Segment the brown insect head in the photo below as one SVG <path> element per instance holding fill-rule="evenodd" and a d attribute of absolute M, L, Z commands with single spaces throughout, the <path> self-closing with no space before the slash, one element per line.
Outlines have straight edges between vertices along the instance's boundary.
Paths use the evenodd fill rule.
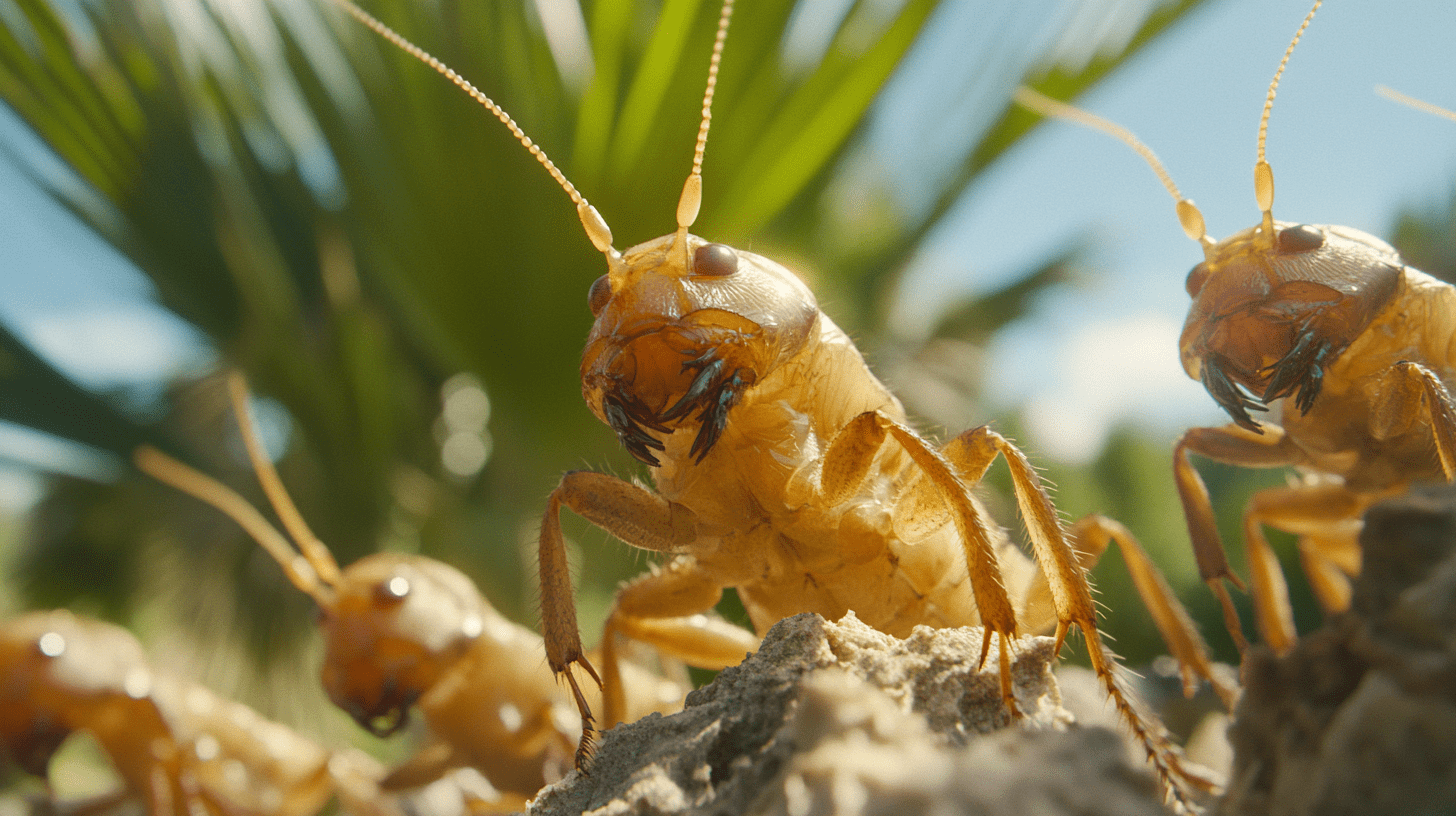
<path fill-rule="evenodd" d="M 482 631 L 486 616 L 473 585 L 462 573 L 433 559 L 392 553 L 368 555 L 346 568 L 333 604 L 321 612 L 326 652 L 321 679 L 330 699 L 370 732 L 380 737 L 395 733 L 408 722 L 410 708 L 456 664 Z"/>
<path fill-rule="evenodd" d="M 1248 410 L 1264 410 L 1271 401 L 1292 396 L 1299 411 L 1307 412 L 1320 392 L 1324 368 L 1341 354 L 1396 295 L 1402 262 L 1393 248 L 1373 236 L 1347 227 L 1274 222 L 1274 242 L 1270 250 L 1261 225 L 1238 233 L 1205 249 L 1206 260 L 1193 268 L 1186 283 L 1193 302 L 1180 339 L 1182 363 L 1189 376 L 1199 380 L 1238 425 L 1259 431 Z"/>
<path fill-rule="evenodd" d="M 108 623 L 80 620 L 66 610 L 30 612 L 11 621 L 0 631 L 0 670 L 4 676 L 0 686 L 0 768 L 12 764 L 34 776 L 45 778 L 52 757 L 75 729 L 95 720 L 97 711 L 122 705 L 145 705 L 152 684 L 141 645 L 125 630 Z"/>
<path fill-rule="evenodd" d="M 766 258 L 682 233 L 689 252 L 676 249 L 677 232 L 627 250 L 621 268 L 599 278 L 591 290 L 590 303 L 596 319 L 585 348 L 581 369 L 584 398 L 595 414 L 616 431 L 623 445 L 639 460 L 656 467 L 667 437 L 679 429 L 693 430 L 690 456 L 701 462 L 719 438 L 727 422 L 727 412 L 754 383 L 804 345 L 819 312 L 813 294 L 790 270 Z"/>

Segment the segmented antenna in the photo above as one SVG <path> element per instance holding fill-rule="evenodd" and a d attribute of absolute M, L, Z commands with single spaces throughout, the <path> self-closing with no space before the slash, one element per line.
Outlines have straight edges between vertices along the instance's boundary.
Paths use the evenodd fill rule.
<path fill-rule="evenodd" d="M 1255 182 L 1256 199 L 1262 214 L 1263 235 L 1268 246 L 1272 251 L 1274 241 L 1272 206 L 1274 195 L 1274 185 L 1272 169 L 1264 157 L 1268 125 L 1279 82 L 1295 48 L 1324 0 L 1315 0 L 1313 6 L 1304 18 L 1284 53 L 1268 90 L 1258 131 Z"/>
<path fill-rule="evenodd" d="M 329 549 L 314 535 L 284 487 L 280 477 L 258 438 L 248 400 L 248 389 L 243 375 L 235 370 L 227 373 L 227 384 L 234 412 L 247 453 L 256 475 L 274 510 L 306 559 L 326 584 L 337 587 L 341 580 L 341 572 Z"/>
<path fill-rule="evenodd" d="M 710 60 L 708 75 L 701 112 L 701 122 L 696 141 L 692 167 L 681 194 L 676 215 L 680 240 L 685 237 L 688 229 L 695 221 L 700 209 L 702 194 L 702 168 L 711 119 L 711 110 L 722 56 L 734 5 L 734 0 L 724 0 Z"/>
<path fill-rule="evenodd" d="M 1382 85 L 1374 88 L 1379 95 L 1391 100 L 1430 114 L 1456 121 L 1456 112 L 1405 94 Z"/>
<path fill-rule="evenodd" d="M 613 248 L 611 230 L 605 221 L 550 159 L 544 151 L 529 138 L 508 113 L 466 79 L 444 63 L 411 42 L 349 0 L 332 0 L 339 6 L 371 30 L 442 75 L 491 112 L 550 174 L 568 195 L 576 206 L 578 215 L 589 238 L 596 249 L 606 255 L 612 268 L 616 268 L 622 256 Z"/>
<path fill-rule="evenodd" d="M 1022 85 L 1014 91 L 1013 98 L 1017 103 L 1037 113 L 1066 120 L 1110 135 L 1128 145 L 1145 160 L 1176 202 L 1176 212 L 1185 234 L 1207 248 L 1214 242 L 1208 237 L 1203 216 L 1192 200 L 1184 197 L 1155 153 L 1125 127 L 1116 123 L 1066 103 L 1054 99 Z"/>
<path fill-rule="evenodd" d="M 333 607 L 333 586 L 321 583 L 318 574 L 305 557 L 295 550 L 285 537 L 263 517 L 259 511 L 238 493 L 220 482 L 147 445 L 143 445 L 134 451 L 133 460 L 139 469 L 156 479 L 213 507 L 230 518 L 246 531 L 280 566 L 291 583 L 315 600 L 323 610 Z"/>

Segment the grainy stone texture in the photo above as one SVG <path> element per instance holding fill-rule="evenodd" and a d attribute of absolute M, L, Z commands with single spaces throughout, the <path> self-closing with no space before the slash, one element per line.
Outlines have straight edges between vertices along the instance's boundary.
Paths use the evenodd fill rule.
<path fill-rule="evenodd" d="M 1333 617 L 1322 629 L 1303 638 L 1289 654 L 1278 659 L 1266 650 L 1252 651 L 1245 664 L 1246 688 L 1229 735 L 1235 751 L 1234 773 L 1221 810 L 1231 816 L 1287 816 L 1356 814 L 1418 816 L 1456 813 L 1456 490 L 1445 486 L 1419 489 L 1370 509 L 1361 538 L 1364 562 L 1350 611 Z"/>
<path fill-rule="evenodd" d="M 1054 659 L 1050 638 L 1024 638 L 1016 642 L 1012 676 L 1019 707 L 1029 715 L 1014 728 L 1001 698 L 994 658 L 984 672 L 974 670 L 982 636 L 979 629 L 937 630 L 921 627 L 903 641 L 878 633 L 850 615 L 836 625 L 813 615 L 800 615 L 773 626 L 758 652 L 689 697 L 685 711 L 669 717 L 655 716 L 605 733 L 589 776 L 573 775 L 542 793 L 528 812 L 534 816 L 550 814 L 778 814 L 800 816 L 819 814 L 1161 814 L 1160 793 L 1149 772 L 1127 760 L 1118 735 L 1104 729 L 1076 728 L 1062 707 L 1051 669 Z"/>

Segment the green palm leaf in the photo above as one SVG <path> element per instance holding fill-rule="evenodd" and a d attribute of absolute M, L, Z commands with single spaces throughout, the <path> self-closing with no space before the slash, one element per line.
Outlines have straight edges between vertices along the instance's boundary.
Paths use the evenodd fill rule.
<path fill-rule="evenodd" d="M 498 603 L 524 617 L 533 599 L 524 549 L 544 496 L 562 470 L 583 466 L 633 468 L 581 404 L 575 372 L 587 326 L 586 289 L 604 267 L 580 229 L 568 200 L 506 131 L 455 88 L 324 2 L 118 0 L 71 6 L 73 20 L 44 0 L 17 0 L 0 39 L 0 95 L 87 187 L 50 182 L 56 196 L 151 278 L 162 304 L 210 337 L 223 361 L 246 370 L 257 390 L 287 407 L 297 438 L 288 473 L 307 516 L 345 561 L 383 545 L 415 546 L 468 567 Z M 829 287 L 862 293 L 848 305 L 868 316 L 872 299 L 949 207 L 1032 124 L 998 99 L 1000 118 L 955 146 L 957 170 L 932 183 L 922 213 L 891 213 L 885 235 L 841 264 L 814 236 L 834 232 L 818 203 L 845 173 L 886 82 L 938 13 L 933 0 L 910 0 L 889 16 L 875 3 L 855 3 L 823 32 L 821 56 L 799 66 L 785 42 L 808 4 L 742 2 L 728 41 L 708 153 L 702 232 L 722 241 L 780 246 L 837 270 Z M 650 10 L 616 0 L 592 3 L 584 19 L 596 71 L 589 81 L 562 69 L 536 13 L 521 4 L 374 0 L 368 10 L 458 70 L 502 104 L 552 154 L 613 226 L 620 247 L 668 232 L 691 154 L 717 7 L 697 0 L 669 0 Z M 460 370 L 478 375 L 491 399 L 492 458 L 480 476 L 461 481 L 442 473 L 430 427 L 440 413 L 435 390 Z M 1127 44 L 1072 73 L 1050 73 L 1039 87 L 1066 97 L 1091 86 L 1199 3 L 1185 0 L 1157 11 Z M 641 569 L 629 560 L 603 565 L 620 547 L 575 527 L 592 565 L 585 592 L 601 608 L 618 580 Z M 247 473 L 218 459 L 223 439 L 182 434 L 193 457 L 247 487 Z M 400 517 L 401 484 L 427 485 L 427 500 Z M 65 425 L 46 426 L 0 404 L 0 417 L 76 437 Z M 217 394 L 205 389 L 215 431 L 227 427 Z M 1023 310 L 1030 293 L 1024 286 L 1006 292 L 1006 306 Z M 168 522 L 154 514 L 137 522 L 138 538 Z M 125 455 L 131 437 L 98 441 Z M 997 65 L 956 66 L 968 77 Z M 872 325 L 868 318 L 836 314 L 850 324 Z M 0 390 L 17 384 L 0 370 Z"/>

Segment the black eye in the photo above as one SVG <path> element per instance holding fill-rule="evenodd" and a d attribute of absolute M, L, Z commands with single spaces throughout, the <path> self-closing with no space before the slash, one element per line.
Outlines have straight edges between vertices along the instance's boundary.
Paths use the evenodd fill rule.
<path fill-rule="evenodd" d="M 1187 277 L 1185 284 L 1186 289 L 1189 295 L 1196 298 L 1203 287 L 1209 273 L 1206 263 L 1198 263 L 1190 272 Z"/>
<path fill-rule="evenodd" d="M 1277 251 L 1281 254 L 1294 254 L 1312 251 L 1321 248 L 1324 242 L 1324 236 L 1322 232 L 1314 227 L 1306 225 L 1298 225 L 1281 230 L 1277 237 Z"/>
<path fill-rule="evenodd" d="M 374 587 L 374 597 L 376 602 L 387 605 L 399 603 L 411 592 L 411 586 L 409 580 L 400 575 L 395 575 L 381 582 Z"/>
<path fill-rule="evenodd" d="M 591 312 L 596 317 L 611 299 L 611 289 L 608 276 L 604 275 L 594 281 L 589 290 L 588 301 Z"/>
<path fill-rule="evenodd" d="M 710 243 L 700 247 L 695 251 L 693 261 L 694 265 L 693 274 L 702 276 L 725 277 L 733 274 L 737 270 L 738 259 L 736 254 L 732 248 L 724 244 Z"/>

